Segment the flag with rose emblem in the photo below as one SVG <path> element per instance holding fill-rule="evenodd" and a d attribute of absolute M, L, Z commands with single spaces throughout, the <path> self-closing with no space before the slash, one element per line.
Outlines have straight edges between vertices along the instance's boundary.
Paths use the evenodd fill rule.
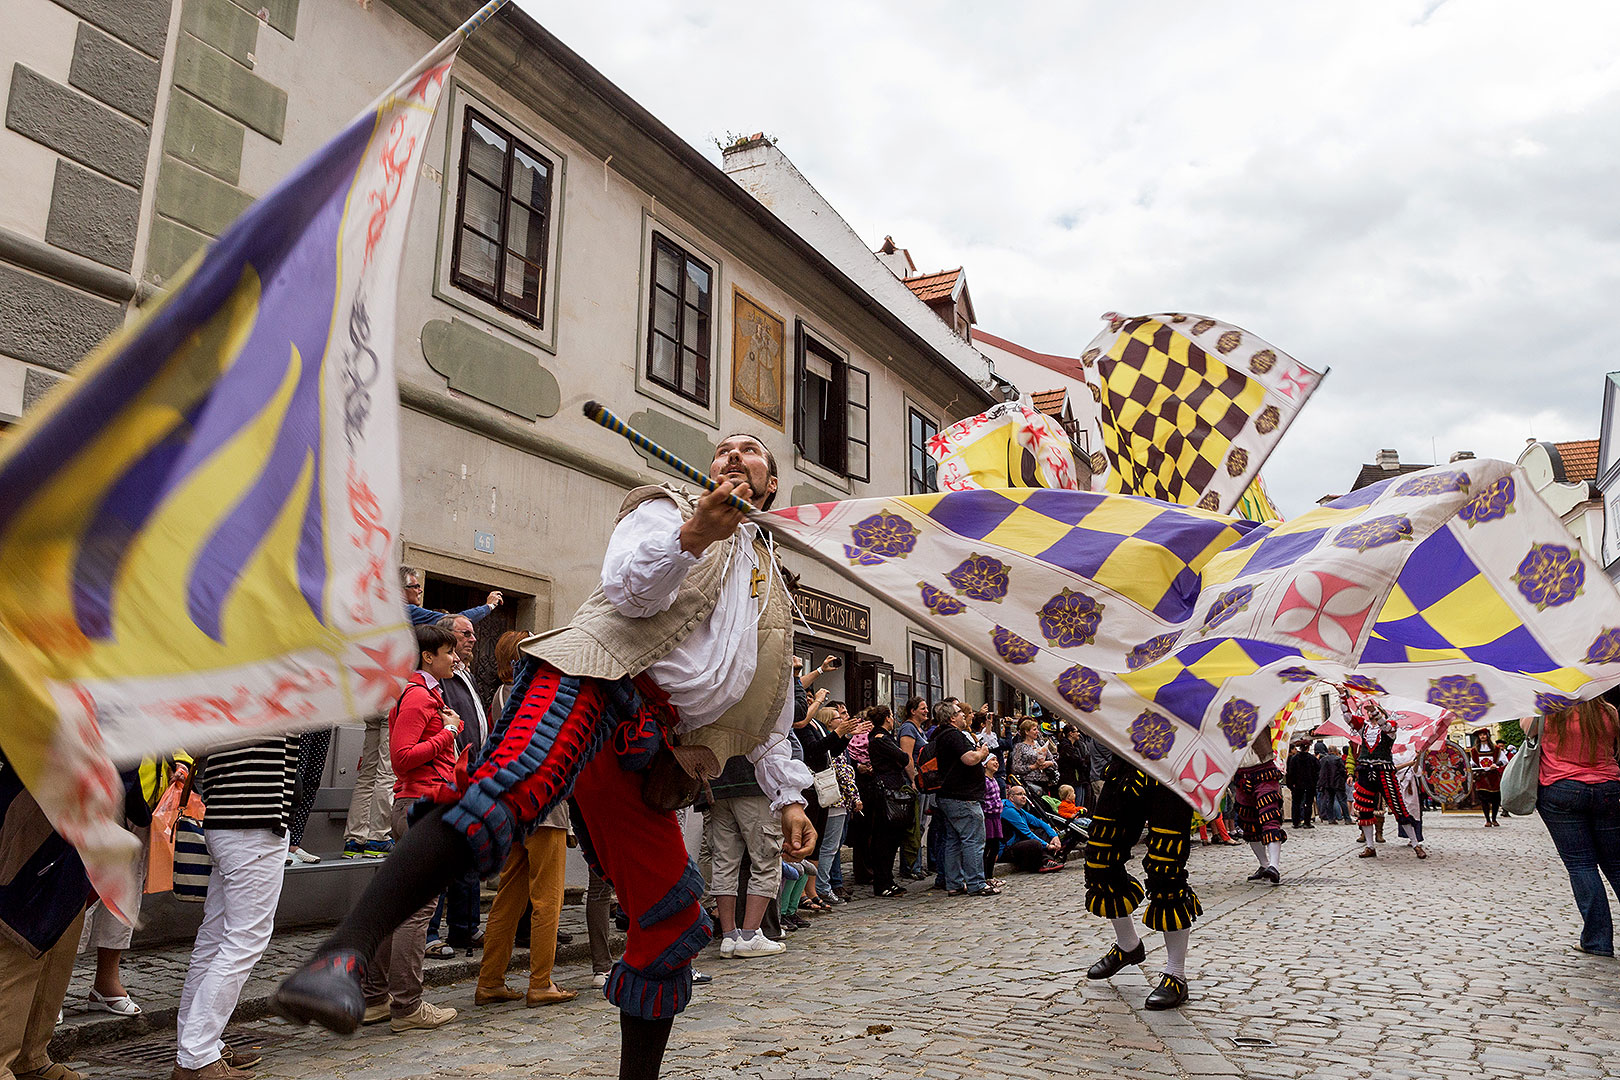
<path fill-rule="evenodd" d="M 1327 680 L 1369 694 L 1395 693 L 1446 710 L 1471 724 L 1523 717 L 1591 697 L 1620 681 L 1620 594 L 1512 464 L 1473 460 L 1389 479 L 1286 522 L 1264 525 L 1136 496 L 1038 488 L 970 490 L 799 506 L 760 515 L 787 547 L 811 554 L 1090 733 L 1207 814 L 1212 811 L 1250 740 L 1308 683 Z"/>
<path fill-rule="evenodd" d="M 0 695 L 7 707 L 0 748 L 55 829 L 78 849 L 100 899 L 121 918 L 139 898 L 134 839 L 123 827 L 125 798 L 115 767 L 181 747 L 192 753 L 383 711 L 416 660 L 395 573 L 402 502 L 393 357 L 397 284 L 416 183 L 447 74 L 465 37 L 503 5 L 491 0 L 235 222 L 123 330 L 84 361 L 71 384 L 33 411 L 0 455 Z"/>
<path fill-rule="evenodd" d="M 1081 355 L 1084 365 L 1097 368 L 1097 379 L 1091 386 L 1100 408 L 1091 441 L 1092 489 L 1137 494 L 1231 514 L 1257 477 L 1262 465 L 1324 376 L 1245 330 L 1211 318 L 1181 313 L 1131 317 L 1108 313 L 1107 326 Z"/>

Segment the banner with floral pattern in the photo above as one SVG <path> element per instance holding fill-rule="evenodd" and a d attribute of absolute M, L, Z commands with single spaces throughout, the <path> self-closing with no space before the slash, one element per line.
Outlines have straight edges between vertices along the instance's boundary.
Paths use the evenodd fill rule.
<path fill-rule="evenodd" d="M 1472 460 L 1397 477 L 1357 491 L 1286 523 L 1265 525 L 1136 496 L 1050 489 L 971 490 L 800 506 L 760 515 L 787 547 L 809 553 L 1095 736 L 1205 813 L 1211 812 L 1249 742 L 1305 684 L 1325 679 L 1368 694 L 1396 693 L 1449 711 L 1470 724 L 1524 717 L 1594 696 L 1620 681 L 1620 594 L 1512 464 Z"/>

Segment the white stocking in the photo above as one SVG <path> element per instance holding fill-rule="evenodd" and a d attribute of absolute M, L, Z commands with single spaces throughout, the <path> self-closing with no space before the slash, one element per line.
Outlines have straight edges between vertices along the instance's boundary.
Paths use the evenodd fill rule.
<path fill-rule="evenodd" d="M 1261 868 L 1270 865 L 1267 860 L 1266 845 L 1258 841 L 1250 841 L 1249 845 L 1253 851 Z"/>
<path fill-rule="evenodd" d="M 1115 931 L 1118 945 L 1122 952 L 1129 952 L 1137 948 L 1140 943 L 1140 938 L 1135 928 L 1133 919 L 1130 915 L 1125 917 L 1112 919 L 1110 921 Z"/>
<path fill-rule="evenodd" d="M 1266 846 L 1266 853 L 1269 860 L 1267 864 L 1273 869 L 1279 869 L 1279 862 L 1281 842 L 1277 841 L 1271 841 Z"/>
<path fill-rule="evenodd" d="M 1166 957 L 1163 969 L 1165 973 L 1185 980 L 1185 966 L 1191 930 L 1187 929 L 1164 931 L 1166 950 Z"/>
<path fill-rule="evenodd" d="M 1376 827 L 1372 825 L 1367 825 L 1362 827 L 1362 832 L 1365 845 L 1370 848 L 1375 845 L 1375 837 Z"/>

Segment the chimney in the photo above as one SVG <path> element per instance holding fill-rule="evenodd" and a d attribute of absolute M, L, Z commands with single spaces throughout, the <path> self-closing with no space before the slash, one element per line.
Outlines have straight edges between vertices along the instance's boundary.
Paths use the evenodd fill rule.
<path fill-rule="evenodd" d="M 915 275 L 916 269 L 907 249 L 898 247 L 891 236 L 885 236 L 883 244 L 874 254 L 897 278 L 903 281 Z"/>
<path fill-rule="evenodd" d="M 1450 456 L 1449 463 L 1455 463 L 1460 461 L 1473 460 L 1475 456 L 1474 452 L 1465 450 L 1457 450 Z"/>
<path fill-rule="evenodd" d="M 1376 455 L 1375 464 L 1380 468 L 1386 471 L 1398 471 L 1400 467 L 1400 462 L 1397 451 L 1393 449 L 1380 449 Z"/>

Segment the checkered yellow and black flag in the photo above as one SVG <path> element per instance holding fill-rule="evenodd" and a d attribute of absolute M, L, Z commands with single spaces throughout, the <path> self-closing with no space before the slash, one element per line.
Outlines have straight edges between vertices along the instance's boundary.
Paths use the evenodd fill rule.
<path fill-rule="evenodd" d="M 1323 376 L 1241 328 L 1205 317 L 1180 313 L 1133 317 L 1107 314 L 1108 326 L 1083 353 L 1082 361 L 1098 373 L 1091 387 L 1099 405 L 1099 426 L 1092 456 L 1093 489 L 1147 496 L 1164 501 L 1230 513 Z"/>

